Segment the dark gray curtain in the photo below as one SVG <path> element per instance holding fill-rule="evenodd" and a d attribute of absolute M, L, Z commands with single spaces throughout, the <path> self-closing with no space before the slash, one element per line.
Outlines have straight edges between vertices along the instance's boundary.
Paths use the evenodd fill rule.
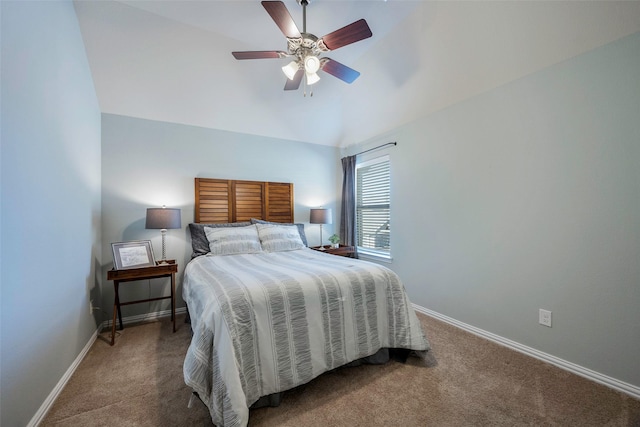
<path fill-rule="evenodd" d="M 356 220 L 355 179 L 356 155 L 342 158 L 343 178 L 341 211 L 340 234 L 341 241 L 345 245 L 357 247 L 356 242 Z M 355 255 L 357 258 L 357 251 Z"/>

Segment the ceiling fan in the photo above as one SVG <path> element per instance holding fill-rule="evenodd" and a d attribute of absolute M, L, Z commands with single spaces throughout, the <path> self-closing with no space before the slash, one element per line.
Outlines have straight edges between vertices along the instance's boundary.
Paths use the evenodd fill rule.
<path fill-rule="evenodd" d="M 306 32 L 306 7 L 311 0 L 297 0 L 303 8 L 303 30 L 300 32 L 286 7 L 282 1 L 262 1 L 261 3 L 287 39 L 288 45 L 288 52 L 280 51 L 251 51 L 231 52 L 237 60 L 276 58 L 294 58 L 291 62 L 281 68 L 288 79 L 283 90 L 298 90 L 304 76 L 306 85 L 313 85 L 321 79 L 316 72 L 321 70 L 336 77 L 349 84 L 359 77 L 360 73 L 336 61 L 326 57 L 321 57 L 322 54 L 370 37 L 372 33 L 365 20 L 361 19 L 319 38 L 312 34 Z"/>

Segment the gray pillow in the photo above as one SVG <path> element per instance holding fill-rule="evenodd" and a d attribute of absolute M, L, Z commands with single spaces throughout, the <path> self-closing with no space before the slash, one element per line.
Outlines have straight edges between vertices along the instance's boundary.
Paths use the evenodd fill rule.
<path fill-rule="evenodd" d="M 274 252 L 294 250 L 305 247 L 299 235 L 299 231 L 295 225 L 275 224 L 256 224 L 258 234 L 262 249 L 268 252 Z"/>
<path fill-rule="evenodd" d="M 235 223 L 215 223 L 211 224 L 197 223 L 190 223 L 189 228 L 191 236 L 192 250 L 192 259 L 198 256 L 206 254 L 210 252 L 209 242 L 204 231 L 204 227 L 218 228 L 223 227 L 243 227 L 253 224 L 250 222 L 239 222 Z"/>
<path fill-rule="evenodd" d="M 275 227 L 270 225 L 252 225 L 244 227 L 204 227 L 205 233 L 209 241 L 210 250 L 210 254 L 215 255 L 221 255 L 244 254 L 262 252 L 262 248 L 257 227 Z M 294 233 L 300 242 L 296 230 Z"/>
<path fill-rule="evenodd" d="M 297 226 L 300 237 L 305 247 L 309 246 L 308 245 L 304 228 L 304 224 L 300 223 L 285 223 L 273 222 L 252 218 L 250 219 L 251 223 L 256 224 L 265 224 L 288 225 L 295 225 Z"/>

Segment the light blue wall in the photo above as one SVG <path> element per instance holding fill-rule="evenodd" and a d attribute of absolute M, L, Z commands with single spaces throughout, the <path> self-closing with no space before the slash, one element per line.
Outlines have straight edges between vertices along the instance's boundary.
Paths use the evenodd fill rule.
<path fill-rule="evenodd" d="M 398 146 L 389 150 L 392 164 L 392 268 L 400 274 L 414 303 L 455 319 L 640 387 L 638 356 L 640 348 L 640 152 L 640 34 L 636 34 L 498 88 L 351 148 L 351 152 L 396 139 Z M 553 329 L 538 325 L 539 307 L 553 311 Z"/>
<path fill-rule="evenodd" d="M 639 169 L 640 35 L 635 35 L 499 88 L 361 144 L 353 151 L 397 139 L 399 145 L 390 151 L 393 171 L 393 268 L 401 275 L 414 302 L 459 320 L 638 386 L 640 379 L 635 356 L 640 353 L 640 315 L 637 306 L 640 296 L 640 174 Z M 156 253 L 160 252 L 159 231 L 144 229 L 145 208 L 164 204 L 182 209 L 183 229 L 168 231 L 168 255 L 184 265 L 191 255 L 186 227 L 193 217 L 193 180 L 194 176 L 295 182 L 296 222 L 308 222 L 308 207 L 321 205 L 339 210 L 340 163 L 334 148 L 104 114 L 101 118 L 75 14 L 71 2 L 0 2 L 2 57 L 0 244 L 1 426 L 21 426 L 27 424 L 91 337 L 99 320 L 89 314 L 89 299 L 101 301 L 106 312 L 111 313 L 112 283 L 106 281 L 106 270 L 111 268 L 111 241 L 151 239 Z M 537 312 L 540 307 L 554 311 L 554 328 L 537 326 Z M 164 309 L 166 304 L 125 307 L 125 316 Z M 306 226 L 310 244 L 318 244 L 318 226 Z M 142 282 L 129 295 L 159 292 Z M 325 238 L 339 227 L 325 227 Z"/>
<path fill-rule="evenodd" d="M 2 75 L 1 243 L 2 247 L 1 292 L 1 426 L 26 426 L 96 331 L 96 320 L 89 313 L 89 298 L 101 299 L 96 275 L 101 257 L 100 236 L 100 113 L 76 16 L 71 2 L 25 2 L 1 1 Z"/>
<path fill-rule="evenodd" d="M 335 221 L 339 206 L 336 199 L 341 182 L 341 169 L 338 148 L 237 133 L 107 114 L 102 115 L 102 159 L 103 277 L 112 266 L 111 242 L 143 239 L 151 240 L 157 257 L 161 254 L 160 230 L 145 230 L 146 207 L 159 207 L 164 205 L 181 209 L 183 229 L 167 231 L 167 259 L 177 259 L 180 265 L 179 280 L 191 254 L 190 240 L 187 225 L 194 220 L 194 177 L 286 182 L 294 182 L 295 222 L 307 223 L 306 232 L 310 245 L 319 245 L 319 227 L 308 225 L 310 207 L 323 206 L 333 208 Z M 151 284 L 145 281 L 121 287 L 122 301 L 168 295 L 169 281 Z M 122 308 L 124 317 L 168 309 L 168 300 L 157 302 L 131 305 Z M 113 301 L 113 284 L 106 281 L 103 301 L 105 310 L 110 314 Z M 326 239 L 338 225 L 324 227 L 323 235 Z M 178 282 L 178 295 L 181 296 L 181 286 Z M 179 297 L 178 307 L 184 305 Z"/>

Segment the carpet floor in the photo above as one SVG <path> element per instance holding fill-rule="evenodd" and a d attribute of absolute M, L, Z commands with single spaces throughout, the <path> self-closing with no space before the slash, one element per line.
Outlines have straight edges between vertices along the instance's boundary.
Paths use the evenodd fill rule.
<path fill-rule="evenodd" d="M 432 345 L 435 362 L 426 367 L 413 357 L 405 364 L 392 361 L 384 365 L 367 365 L 337 369 L 286 393 L 279 407 L 254 409 L 250 414 L 250 426 L 608 426 L 640 426 L 640 401 L 611 389 L 471 334 L 425 315 L 417 314 Z M 178 331 L 172 334 L 169 319 L 124 328 L 116 339 L 116 344 L 111 348 L 107 331 L 100 335 L 40 425 L 48 426 L 213 426 L 206 407 L 197 400 L 192 408 L 186 408 L 191 394 L 183 381 L 182 364 L 190 339 L 189 326 L 178 317 Z"/>

